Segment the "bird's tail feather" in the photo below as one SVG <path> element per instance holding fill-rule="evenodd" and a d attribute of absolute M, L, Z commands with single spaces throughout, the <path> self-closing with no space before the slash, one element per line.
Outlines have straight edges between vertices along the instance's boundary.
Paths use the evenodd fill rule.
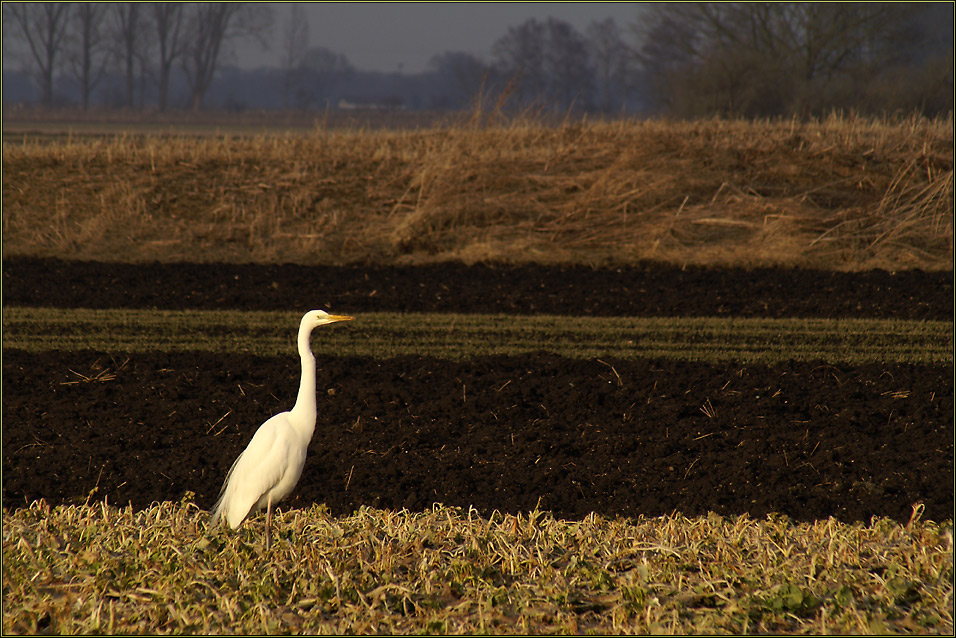
<path fill-rule="evenodd" d="M 210 528 L 212 528 L 224 520 L 224 512 L 226 501 L 226 492 L 234 470 L 243 454 L 240 454 L 238 458 L 234 461 L 227 474 L 215 504 L 210 512 Z"/>

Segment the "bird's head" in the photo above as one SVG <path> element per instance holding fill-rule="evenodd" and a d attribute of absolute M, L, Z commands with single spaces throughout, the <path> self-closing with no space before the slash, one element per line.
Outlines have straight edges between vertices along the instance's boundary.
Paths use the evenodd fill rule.
<path fill-rule="evenodd" d="M 318 326 L 336 322 L 353 320 L 353 317 L 345 315 L 333 315 L 321 310 L 312 310 L 304 315 L 301 323 L 303 327 L 313 328 Z"/>

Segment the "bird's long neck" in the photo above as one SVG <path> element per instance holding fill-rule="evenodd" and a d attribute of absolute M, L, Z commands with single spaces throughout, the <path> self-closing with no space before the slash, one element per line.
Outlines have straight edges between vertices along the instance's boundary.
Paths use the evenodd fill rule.
<path fill-rule="evenodd" d="M 298 334 L 298 351 L 301 361 L 301 378 L 297 398 L 294 406 L 291 411 L 296 428 L 306 440 L 311 439 L 316 419 L 316 382 L 315 359 L 311 351 L 310 340 L 312 329 L 302 324 Z"/>

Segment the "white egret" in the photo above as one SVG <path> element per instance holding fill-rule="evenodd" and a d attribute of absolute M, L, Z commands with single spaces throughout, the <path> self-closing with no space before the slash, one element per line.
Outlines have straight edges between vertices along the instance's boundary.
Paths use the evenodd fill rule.
<path fill-rule="evenodd" d="M 354 319 L 349 316 L 329 314 L 321 310 L 314 310 L 305 314 L 300 323 L 297 345 L 301 363 L 301 378 L 296 402 L 291 410 L 273 416 L 261 425 L 246 448 L 234 462 L 225 479 L 219 498 L 212 511 L 212 526 L 224 520 L 232 529 L 237 529 L 249 515 L 265 507 L 267 511 L 266 522 L 267 548 L 271 547 L 271 522 L 273 505 L 290 494 L 301 476 L 309 443 L 313 434 L 316 418 L 315 360 L 311 351 L 310 338 L 313 329 L 321 325 Z"/>

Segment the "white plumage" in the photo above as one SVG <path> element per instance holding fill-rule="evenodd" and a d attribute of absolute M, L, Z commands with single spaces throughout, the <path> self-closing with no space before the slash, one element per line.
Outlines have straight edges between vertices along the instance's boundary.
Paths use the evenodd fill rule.
<path fill-rule="evenodd" d="M 273 506 L 291 493 L 302 474 L 308 446 L 312 436 L 316 420 L 315 381 L 315 360 L 310 347 L 311 332 L 316 327 L 330 323 L 352 320 L 350 316 L 328 314 L 320 310 L 314 310 L 303 315 L 298 334 L 298 350 L 302 366 L 300 385 L 295 405 L 290 411 L 275 415 L 261 425 L 246 448 L 236 460 L 227 474 L 219 498 L 212 511 L 212 526 L 222 521 L 236 530 L 248 516 L 263 508 L 267 509 L 267 546 L 271 546 L 271 519 Z"/>

